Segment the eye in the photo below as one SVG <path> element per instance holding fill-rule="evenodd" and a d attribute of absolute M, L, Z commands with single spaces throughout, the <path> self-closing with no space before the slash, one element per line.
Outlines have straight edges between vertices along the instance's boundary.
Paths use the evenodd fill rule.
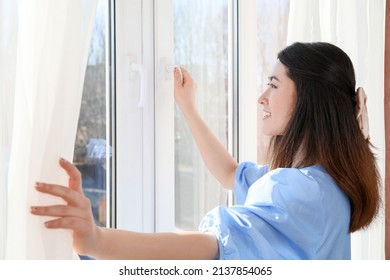
<path fill-rule="evenodd" d="M 269 82 L 268 84 L 267 82 L 267 86 L 271 86 L 269 87 L 276 89 L 277 87 L 273 84 Z"/>

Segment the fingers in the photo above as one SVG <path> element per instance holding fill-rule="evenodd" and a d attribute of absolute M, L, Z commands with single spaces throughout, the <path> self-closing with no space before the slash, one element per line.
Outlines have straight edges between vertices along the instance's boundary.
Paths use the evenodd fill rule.
<path fill-rule="evenodd" d="M 82 193 L 81 173 L 80 172 L 73 164 L 66 160 L 62 158 L 59 161 L 60 165 L 67 173 L 69 177 L 69 186 L 70 188 L 79 192 Z"/>
<path fill-rule="evenodd" d="M 195 91 L 197 86 L 196 83 L 185 68 L 180 67 L 181 71 L 181 75 L 180 73 L 178 69 L 179 68 L 175 68 L 174 74 L 175 92 L 178 93 L 191 92 Z M 181 77 L 182 75 L 182 81 L 181 79 L 180 75 Z"/>
<path fill-rule="evenodd" d="M 71 205 L 75 206 L 84 207 L 88 204 L 89 204 L 89 200 L 79 192 L 63 186 L 53 184 L 49 184 L 37 182 L 35 186 L 35 189 L 40 192 L 53 195 L 59 197 L 63 199 Z"/>
<path fill-rule="evenodd" d="M 183 79 L 185 75 L 187 78 L 189 75 L 188 71 L 184 68 L 182 67 L 180 67 L 183 75 Z"/>
<path fill-rule="evenodd" d="M 181 67 L 182 79 L 183 80 L 182 83 L 183 85 L 187 83 L 191 80 L 191 78 L 187 70 L 186 69 Z"/>
<path fill-rule="evenodd" d="M 182 75 L 183 68 L 179 67 L 175 67 L 174 70 L 174 81 L 175 87 L 183 87 L 183 73 Z"/>
<path fill-rule="evenodd" d="M 93 216 L 91 212 L 91 207 L 89 199 L 74 191 L 62 186 L 45 184 L 39 184 L 36 190 L 46 193 L 58 196 L 70 201 L 75 205 L 62 205 L 40 206 L 31 206 L 29 211 L 33 214 L 39 216 L 59 217 L 60 218 L 45 223 L 45 226 L 49 228 L 63 228 L 80 230 L 80 226 L 93 225 Z"/>
<path fill-rule="evenodd" d="M 181 67 L 176 67 L 174 70 L 175 85 L 185 87 L 185 85 L 192 81 L 192 79 L 188 72 L 185 68 Z"/>
<path fill-rule="evenodd" d="M 85 223 L 85 220 L 81 219 L 82 218 L 70 217 L 65 217 L 57 219 L 56 219 L 45 222 L 45 226 L 48 228 L 53 229 L 60 229 L 58 228 L 67 229 L 76 230 L 80 232 L 83 231 L 87 232 L 89 229 L 89 224 Z"/>
<path fill-rule="evenodd" d="M 79 208 L 65 205 L 56 205 L 52 206 L 33 206 L 30 208 L 30 212 L 35 215 L 40 216 L 62 217 L 72 217 L 86 219 L 89 217 L 88 213 L 87 213 Z"/>
<path fill-rule="evenodd" d="M 179 66 L 175 66 L 174 69 L 174 76 L 175 86 L 183 86 L 183 79 L 182 68 Z"/>

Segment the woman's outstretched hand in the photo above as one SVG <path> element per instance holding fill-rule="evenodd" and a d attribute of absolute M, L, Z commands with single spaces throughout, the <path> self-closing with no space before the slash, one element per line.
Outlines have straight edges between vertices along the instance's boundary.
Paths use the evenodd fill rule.
<path fill-rule="evenodd" d="M 44 216 L 57 217 L 44 223 L 46 227 L 52 229 L 60 228 L 73 230 L 73 246 L 77 253 L 84 255 L 89 255 L 93 250 L 97 241 L 98 229 L 94 222 L 90 201 L 83 193 L 82 188 L 81 174 L 77 168 L 72 164 L 64 159 L 59 159 L 60 166 L 66 171 L 69 176 L 69 180 L 68 187 L 52 184 L 37 182 L 35 186 L 36 190 L 40 192 L 56 196 L 63 199 L 68 203 L 65 205 L 36 206 L 31 206 L 31 213 L 40 216 Z"/>

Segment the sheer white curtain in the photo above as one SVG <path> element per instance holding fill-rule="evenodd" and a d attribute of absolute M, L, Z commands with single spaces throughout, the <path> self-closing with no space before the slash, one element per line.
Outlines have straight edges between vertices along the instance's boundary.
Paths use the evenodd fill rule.
<path fill-rule="evenodd" d="M 385 0 L 369 1 L 365 0 L 290 0 L 289 26 L 287 44 L 297 41 L 326 41 L 335 44 L 343 49 L 351 58 L 355 66 L 357 85 L 364 87 L 368 97 L 368 109 L 370 121 L 370 134 L 378 159 L 378 163 L 381 173 L 384 174 L 384 113 L 383 109 L 384 87 L 384 46 Z M 361 231 L 352 235 L 352 259 L 384 259 L 384 216 L 382 212 L 376 222 L 365 231 Z"/>
<path fill-rule="evenodd" d="M 34 182 L 39 181 L 67 184 L 67 175 L 59 168 L 58 159 L 62 157 L 72 160 L 74 144 L 91 34 L 96 11 L 96 0 L 63 0 L 59 1 L 43 0 L 24 0 L 14 1 L 0 0 L 1 6 L 0 32 L 1 38 L 1 113 L 1 195 L 1 226 L 3 250 L 3 259 L 68 259 L 76 257 L 72 250 L 70 230 L 48 230 L 43 225 L 44 218 L 36 217 L 28 213 L 30 205 L 43 205 L 64 202 L 42 194 L 37 193 L 34 189 Z M 11 37 L 16 33 L 16 38 Z"/>
<path fill-rule="evenodd" d="M 0 0 L 0 85 L 0 165 L 0 259 L 3 259 L 5 255 L 6 219 L 6 198 L 7 194 L 6 190 L 7 180 L 7 171 L 8 167 L 11 142 L 14 94 L 8 94 L 14 92 L 15 86 L 15 81 L 14 81 L 16 65 L 16 53 L 15 46 L 16 44 L 17 16 L 16 2 L 12 1 Z"/>

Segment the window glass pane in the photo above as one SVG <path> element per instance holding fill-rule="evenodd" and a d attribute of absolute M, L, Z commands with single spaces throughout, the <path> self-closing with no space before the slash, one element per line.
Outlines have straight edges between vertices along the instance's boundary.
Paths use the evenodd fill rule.
<path fill-rule="evenodd" d="M 180 0 L 174 0 L 174 25 L 175 63 L 185 67 L 196 81 L 198 86 L 197 97 L 197 108 L 206 122 L 223 144 L 227 146 L 229 141 L 228 136 L 229 121 L 228 110 L 229 103 L 228 80 L 228 0 L 190 0 L 186 1 Z M 206 169 L 181 113 L 177 107 L 175 113 L 175 223 L 177 228 L 189 230 L 196 229 L 201 219 L 205 213 L 217 205 L 226 204 L 227 200 L 227 193 Z"/>
<path fill-rule="evenodd" d="M 289 8 L 289 0 L 277 0 L 273 1 L 265 0 L 256 0 L 257 10 L 257 25 L 258 29 L 257 40 L 258 51 L 257 55 L 258 67 L 259 70 L 257 74 L 257 86 L 259 90 L 259 95 L 264 90 L 268 81 L 268 77 L 276 60 L 277 54 L 280 50 L 284 48 L 286 44 Z M 262 134 L 262 122 L 258 121 L 258 163 L 265 163 L 265 150 L 269 139 Z M 262 115 L 262 106 L 258 103 L 258 115 L 257 119 L 261 121 Z"/>
<path fill-rule="evenodd" d="M 88 63 L 85 76 L 81 108 L 78 125 L 74 154 L 74 163 L 82 174 L 82 181 L 84 194 L 90 199 L 95 220 L 98 225 L 106 226 L 106 192 L 106 179 L 108 175 L 106 167 L 106 153 L 109 146 L 106 133 L 107 129 L 106 116 L 106 104 L 107 100 L 106 87 L 106 31 L 108 7 L 108 0 L 99 0 L 96 19 L 89 53 Z"/>

